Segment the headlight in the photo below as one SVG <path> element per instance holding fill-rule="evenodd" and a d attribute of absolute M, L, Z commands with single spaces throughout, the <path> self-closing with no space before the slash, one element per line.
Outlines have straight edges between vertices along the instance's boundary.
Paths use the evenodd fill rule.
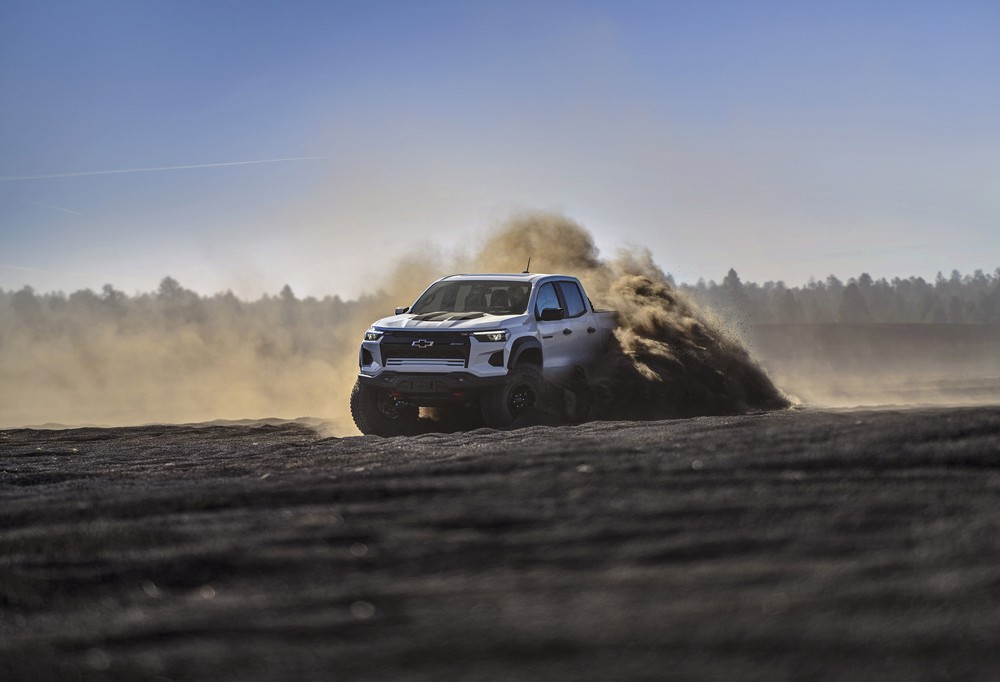
<path fill-rule="evenodd" d="M 383 336 L 383 332 L 372 329 L 366 331 L 364 337 L 364 341 L 377 341 Z"/>
<path fill-rule="evenodd" d="M 490 330 L 492 331 L 474 332 L 473 335 L 479 342 L 504 342 L 508 340 L 509 336 L 509 332 L 506 330 Z"/>

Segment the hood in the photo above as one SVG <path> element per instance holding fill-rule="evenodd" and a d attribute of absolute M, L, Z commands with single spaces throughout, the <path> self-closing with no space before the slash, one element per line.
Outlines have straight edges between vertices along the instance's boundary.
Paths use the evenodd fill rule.
<path fill-rule="evenodd" d="M 523 325 L 528 321 L 529 316 L 525 314 L 515 315 L 495 315 L 487 313 L 445 313 L 428 318 L 428 315 L 419 315 L 405 314 L 383 318 L 375 322 L 372 326 L 383 331 L 410 329 L 430 331 L 434 330 L 447 331 L 466 331 L 470 332 L 492 330 L 500 328 L 511 328 Z"/>

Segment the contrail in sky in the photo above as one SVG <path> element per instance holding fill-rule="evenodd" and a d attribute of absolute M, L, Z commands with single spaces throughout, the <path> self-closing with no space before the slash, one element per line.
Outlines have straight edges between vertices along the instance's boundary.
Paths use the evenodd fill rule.
<path fill-rule="evenodd" d="M 50 179 L 80 177 L 120 174 L 145 173 L 177 170 L 211 168 L 235 166 L 267 164 L 296 161 L 329 159 L 325 156 L 307 156 L 245 161 L 225 162 L 219 163 L 184 165 L 93 171 L 68 173 L 33 175 L 9 176 L 0 176 L 0 181 L 16 181 Z"/>
<path fill-rule="evenodd" d="M 56 205 L 33 201 L 22 198 L 17 199 L 25 204 L 71 214 L 81 216 L 85 215 L 85 213 Z"/>

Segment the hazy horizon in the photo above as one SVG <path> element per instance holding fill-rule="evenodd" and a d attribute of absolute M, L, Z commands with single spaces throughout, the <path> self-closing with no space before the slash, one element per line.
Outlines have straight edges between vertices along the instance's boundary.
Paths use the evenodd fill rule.
<path fill-rule="evenodd" d="M 464 257 L 418 256 L 393 266 L 378 294 L 357 299 L 300 299 L 287 290 L 277 296 L 245 303 L 226 296 L 203 297 L 183 288 L 178 281 L 164 281 L 158 293 L 133 297 L 109 287 L 96 294 L 41 298 L 28 292 L 0 293 L 0 428 L 46 423 L 87 424 L 189 423 L 225 419 L 319 417 L 330 421 L 329 434 L 354 433 L 347 406 L 358 369 L 358 344 L 366 328 L 397 306 L 411 302 L 440 271 L 493 272 L 512 270 L 536 253 L 556 271 L 578 273 L 596 308 L 618 311 L 613 343 L 587 375 L 605 400 L 594 417 L 651 418 L 739 410 L 784 400 L 781 391 L 825 405 L 841 406 L 888 395 L 887 382 L 906 387 L 920 381 L 920 395 L 950 402 L 996 400 L 997 324 L 1000 319 L 1000 274 L 914 286 L 891 287 L 878 282 L 798 290 L 745 287 L 733 276 L 703 296 L 672 284 L 647 250 L 638 249 L 605 259 L 597 254 L 592 235 L 565 215 L 542 212 L 514 218 Z M 899 326 L 883 325 L 870 342 L 860 344 L 850 323 L 837 332 L 849 348 L 844 359 L 844 343 L 828 348 L 829 330 L 810 340 L 799 332 L 780 334 L 762 347 L 757 322 L 986 322 L 992 325 L 952 325 L 946 332 L 930 324 L 916 334 L 911 328 L 887 347 L 883 336 Z M 853 382 L 846 369 L 853 366 L 871 375 L 891 365 L 892 374 L 873 381 Z M 783 381 L 776 390 L 766 373 L 771 370 Z"/>
<path fill-rule="evenodd" d="M 373 288 L 359 292 L 355 295 L 346 295 L 342 292 L 332 291 L 304 294 L 296 291 L 286 282 L 274 290 L 266 290 L 255 296 L 243 296 L 230 289 L 213 291 L 200 291 L 168 274 L 160 278 L 152 288 L 129 290 L 110 281 L 96 287 L 84 287 L 77 289 L 40 290 L 29 284 L 8 288 L 0 286 L 0 291 L 10 295 L 29 287 L 36 296 L 69 296 L 75 293 L 87 291 L 100 296 L 109 288 L 128 297 L 155 295 L 166 280 L 170 280 L 181 288 L 203 298 L 231 295 L 244 302 L 252 302 L 259 299 L 280 297 L 286 288 L 299 300 L 337 298 L 346 302 L 369 296 L 377 296 L 384 287 L 377 285 Z M 941 276 L 946 281 L 954 280 L 954 272 L 959 274 L 963 283 L 980 273 L 991 281 L 1000 279 L 1000 266 L 988 270 L 980 269 L 973 272 L 949 271 L 940 270 L 931 278 L 915 275 L 900 277 L 882 277 L 866 273 L 858 273 L 842 278 L 832 273 L 824 277 L 815 277 L 804 283 L 789 283 L 782 280 L 769 279 L 764 281 L 749 280 L 736 273 L 744 286 L 768 287 L 775 286 L 792 291 L 800 291 L 815 286 L 825 287 L 833 276 L 842 286 L 857 281 L 861 276 L 868 275 L 876 282 L 886 282 L 891 285 L 897 281 L 909 281 L 920 279 L 933 286 Z M 670 272 L 664 271 L 680 288 L 692 290 L 704 285 L 723 287 L 728 271 L 721 276 L 701 279 L 695 282 L 675 280 Z M 400 259 L 387 265 L 387 273 L 394 274 L 401 267 L 405 267 L 406 259 Z M 441 269 L 441 276 L 458 273 Z M 386 284 L 387 280 L 382 280 L 376 284 Z M 430 278 L 425 284 L 431 284 Z"/>

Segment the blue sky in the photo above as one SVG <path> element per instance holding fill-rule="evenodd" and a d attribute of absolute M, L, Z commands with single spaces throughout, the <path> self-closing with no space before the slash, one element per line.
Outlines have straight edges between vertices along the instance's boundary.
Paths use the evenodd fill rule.
<path fill-rule="evenodd" d="M 745 279 L 803 284 L 810 276 L 909 276 L 1000 267 L 1000 6 L 993 2 L 210 2 L 6 2 L 0 3 L 0 287 L 68 291 L 110 283 L 129 292 L 153 289 L 166 274 L 205 294 L 228 289 L 251 298 L 289 283 L 299 295 L 356 294 L 377 284 L 378 274 L 405 254 L 466 246 L 515 210 L 560 210 L 592 230 L 606 254 L 627 243 L 649 246 L 661 266 L 682 280 L 721 279 L 731 266 Z M 177 166 L 173 170 L 102 173 Z"/>

